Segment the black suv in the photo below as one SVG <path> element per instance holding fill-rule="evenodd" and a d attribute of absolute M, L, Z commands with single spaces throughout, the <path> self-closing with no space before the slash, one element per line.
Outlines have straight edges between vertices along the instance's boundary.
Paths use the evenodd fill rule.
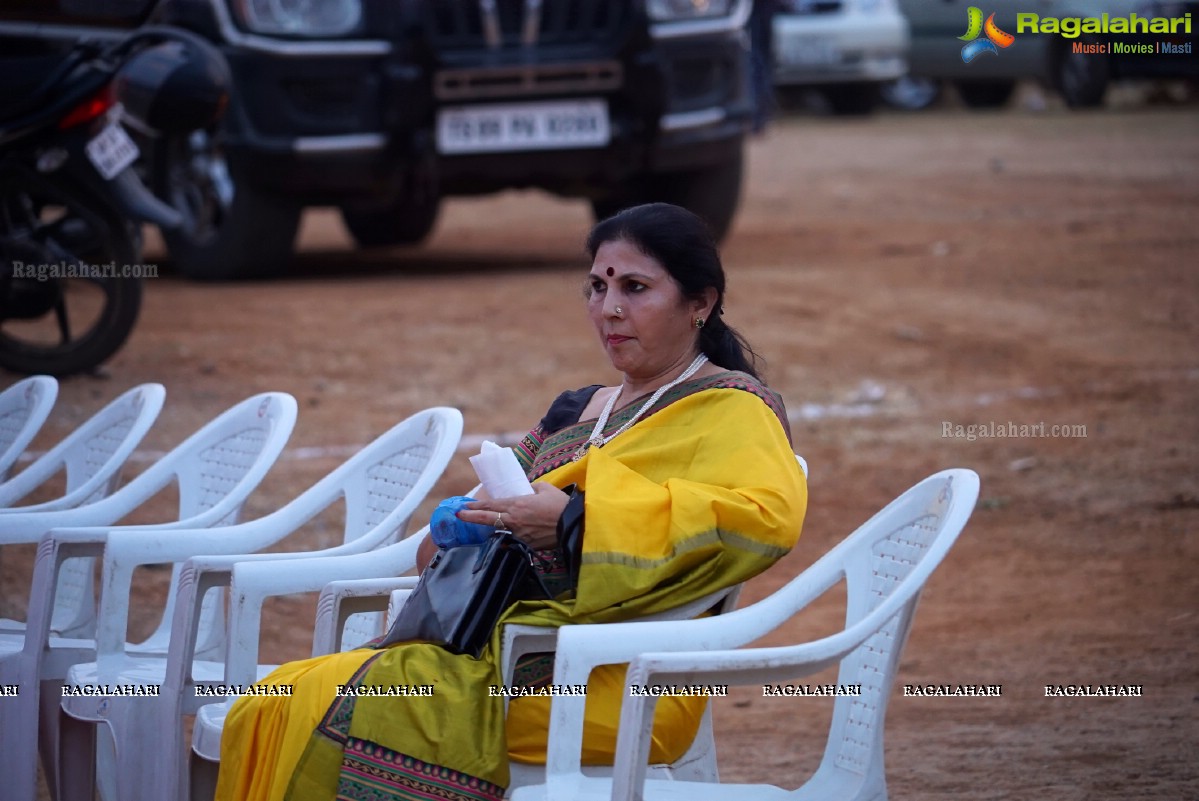
<path fill-rule="evenodd" d="M 167 238 L 173 261 L 193 277 L 224 278 L 276 272 L 287 261 L 303 206 L 337 206 L 360 246 L 418 243 L 432 230 L 441 198 L 529 186 L 590 201 L 598 217 L 640 201 L 665 200 L 689 207 L 706 218 L 718 236 L 726 234 L 737 208 L 742 177 L 743 141 L 752 116 L 748 43 L 744 30 L 751 0 L 314 0 L 294 4 L 248 0 L 22 0 L 0 12 L 0 37 L 32 37 L 45 42 L 158 21 L 187 27 L 219 45 L 233 69 L 236 93 L 222 130 L 183 141 L 155 143 L 151 168 L 159 193 L 190 213 L 191 225 Z"/>

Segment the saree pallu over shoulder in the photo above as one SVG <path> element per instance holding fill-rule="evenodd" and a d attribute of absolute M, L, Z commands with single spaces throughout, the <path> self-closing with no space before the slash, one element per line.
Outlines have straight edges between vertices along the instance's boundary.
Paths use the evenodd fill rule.
<path fill-rule="evenodd" d="M 531 480 L 537 479 L 571 462 L 581 446 L 585 443 L 592 432 L 594 419 L 578 422 L 561 428 L 548 430 L 544 428 L 545 422 L 556 417 L 551 413 L 542 421 L 542 425 L 530 432 L 515 449 Z M 781 397 L 752 376 L 738 371 L 726 371 L 714 375 L 689 380 L 669 391 L 642 417 L 643 421 L 683 398 L 713 389 L 733 389 L 740 390 L 756 397 L 774 413 L 789 441 L 791 436 L 786 410 Z M 640 397 L 613 414 L 604 433 L 610 434 L 626 422 L 640 407 Z M 555 403 L 559 403 L 575 393 L 563 393 Z M 576 392 L 594 391 L 595 387 L 588 387 Z M 737 425 L 736 421 L 730 421 L 730 425 Z"/>
<path fill-rule="evenodd" d="M 561 453 L 589 434 L 590 424 L 573 425 L 544 440 L 533 473 L 542 465 L 552 466 L 540 478 L 559 487 L 573 483 L 587 494 L 582 566 L 576 598 L 567 604 L 569 621 L 608 621 L 658 612 L 752 578 L 790 550 L 797 540 L 806 508 L 806 484 L 775 404 L 766 402 L 762 395 L 769 392 L 743 374 L 727 373 L 680 386 L 682 396 L 661 407 L 603 447 L 589 449 L 581 460 L 561 462 Z"/>

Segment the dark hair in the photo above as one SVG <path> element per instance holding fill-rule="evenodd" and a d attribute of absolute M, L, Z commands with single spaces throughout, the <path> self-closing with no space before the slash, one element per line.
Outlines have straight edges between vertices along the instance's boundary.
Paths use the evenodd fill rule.
<path fill-rule="evenodd" d="M 747 373 L 761 380 L 756 366 L 763 361 L 739 333 L 725 322 L 722 315 L 725 289 L 725 274 L 714 239 L 704 220 L 684 208 L 666 203 L 651 203 L 626 209 L 596 224 L 587 237 L 586 248 L 593 261 L 600 247 L 608 242 L 625 241 L 661 264 L 674 279 L 687 299 L 700 299 L 707 288 L 716 288 L 717 298 L 711 316 L 700 331 L 699 348 L 716 366 Z"/>

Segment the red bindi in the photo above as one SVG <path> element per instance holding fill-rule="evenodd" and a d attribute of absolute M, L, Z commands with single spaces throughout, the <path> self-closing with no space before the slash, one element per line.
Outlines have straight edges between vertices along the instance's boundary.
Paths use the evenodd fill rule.
<path fill-rule="evenodd" d="M 614 268 L 610 267 L 606 269 L 606 274 L 611 278 L 614 274 Z"/>

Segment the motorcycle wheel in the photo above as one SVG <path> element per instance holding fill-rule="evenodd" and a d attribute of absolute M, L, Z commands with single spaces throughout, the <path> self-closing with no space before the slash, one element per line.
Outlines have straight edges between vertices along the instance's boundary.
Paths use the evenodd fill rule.
<path fill-rule="evenodd" d="M 110 210 L 60 195 L 54 198 L 35 198 L 22 191 L 0 198 L 6 225 L 0 236 L 0 367 L 22 374 L 46 374 L 61 377 L 94 369 L 118 351 L 128 338 L 139 316 L 142 293 L 141 278 L 123 276 L 126 265 L 135 270 L 140 251 L 127 222 Z"/>

